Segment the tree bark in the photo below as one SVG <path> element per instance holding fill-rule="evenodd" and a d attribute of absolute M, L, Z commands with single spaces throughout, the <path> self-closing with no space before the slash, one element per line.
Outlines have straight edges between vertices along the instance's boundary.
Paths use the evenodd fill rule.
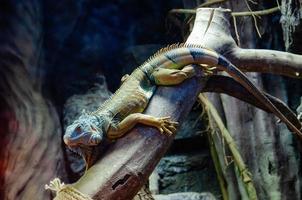
<path fill-rule="evenodd" d="M 216 76 L 211 76 L 207 81 L 205 86 L 202 90 L 202 92 L 214 92 L 228 95 L 236 98 L 240 100 L 248 103 L 269 113 L 271 113 L 270 109 L 265 105 L 261 103 L 247 90 L 241 85 L 239 83 L 228 77 L 219 75 L 214 75 Z M 267 93 L 263 92 L 266 97 L 289 119 L 298 129 L 301 129 L 302 127 L 301 123 L 297 117 L 297 116 L 286 104 L 279 99 Z"/>
<path fill-rule="evenodd" d="M 82 192 L 96 199 L 132 199 L 137 192 L 144 184 L 160 159 L 164 154 L 172 142 L 173 138 L 160 134 L 158 130 L 154 128 L 143 126 L 138 126 L 131 131 L 124 137 L 120 139 L 112 146 L 108 150 L 104 157 L 91 167 L 80 180 L 76 182 L 73 186 Z M 177 121 L 181 123 L 189 112 L 204 84 L 200 76 L 186 81 L 182 84 L 175 87 L 159 87 L 151 100 L 145 113 L 156 117 L 165 116 L 171 116 L 173 120 Z"/>

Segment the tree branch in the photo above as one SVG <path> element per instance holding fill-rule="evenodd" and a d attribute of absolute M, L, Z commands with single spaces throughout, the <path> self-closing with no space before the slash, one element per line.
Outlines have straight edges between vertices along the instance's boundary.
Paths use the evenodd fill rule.
<path fill-rule="evenodd" d="M 247 90 L 240 84 L 231 78 L 224 76 L 216 75 L 210 77 L 202 91 L 203 92 L 212 92 L 223 93 L 228 95 L 239 99 L 259 108 L 269 113 L 271 113 L 270 109 L 260 102 Z M 293 125 L 299 129 L 301 129 L 302 127 L 300 122 L 295 114 L 284 102 L 279 99 L 264 92 L 263 92 L 266 97 L 289 119 Z"/>
<path fill-rule="evenodd" d="M 193 43 L 202 45 L 212 49 L 223 55 L 239 68 L 244 71 L 253 72 L 260 72 L 269 73 L 287 76 L 294 78 L 302 78 L 302 55 L 299 55 L 286 52 L 272 50 L 250 49 L 242 49 L 237 46 L 231 35 L 230 24 L 231 11 L 226 9 L 219 8 L 215 8 L 213 19 L 204 38 L 202 34 L 194 34 L 194 37 L 188 38 L 188 43 Z M 196 18 L 193 29 L 193 32 L 204 33 L 211 14 L 212 8 L 198 8 Z"/>
<path fill-rule="evenodd" d="M 272 50 L 258 49 L 247 49 L 235 48 L 231 53 L 225 56 L 230 60 L 239 68 L 244 71 L 252 72 L 256 72 L 269 73 L 287 76 L 294 78 L 302 78 L 302 55 L 293 54 L 291 53 Z"/>
<path fill-rule="evenodd" d="M 164 154 L 173 140 L 173 136 L 168 136 L 160 134 L 158 130 L 154 128 L 140 125 L 135 128 L 124 137 L 117 140 L 107 151 L 98 162 L 91 167 L 80 180 L 72 186 L 83 193 L 88 195 L 94 199 L 132 199 L 146 181 L 160 159 Z M 181 123 L 184 119 L 191 109 L 204 83 L 202 78 L 198 76 L 174 87 L 159 87 L 152 98 L 145 113 L 156 117 L 171 116 L 172 119 Z M 200 70 L 198 66 L 196 70 Z"/>
<path fill-rule="evenodd" d="M 218 128 L 222 138 L 226 143 L 230 151 L 235 165 L 238 169 L 239 174 L 245 190 L 249 199 L 252 200 L 256 200 L 258 199 L 257 194 L 252 178 L 252 176 L 243 159 L 234 139 L 233 139 L 231 135 L 225 126 L 218 112 L 214 106 L 207 97 L 201 94 L 198 97 L 198 99 L 204 106 L 207 112 L 209 120 L 209 124 L 211 131 L 212 129 L 211 133 L 208 133 L 209 141 L 215 144 L 214 141 L 212 133 Z"/>
<path fill-rule="evenodd" d="M 273 7 L 273 8 L 262 10 L 256 11 L 252 11 L 236 12 L 232 12 L 231 15 L 237 17 L 243 16 L 247 16 L 258 15 L 259 16 L 271 14 L 275 12 L 280 10 L 279 7 Z M 175 13 L 192 14 L 196 14 L 196 9 L 173 9 L 169 12 L 171 13 Z M 220 0 L 214 3 L 219 3 L 224 2 Z M 199 7 L 206 7 L 203 4 Z"/>
<path fill-rule="evenodd" d="M 199 7 L 207 7 L 217 4 L 226 2 L 228 0 L 211 0 L 207 1 L 201 4 Z"/>
<path fill-rule="evenodd" d="M 255 15 L 259 16 L 271 14 L 275 12 L 280 10 L 279 7 L 274 7 L 272 8 L 263 10 L 255 11 L 238 12 L 232 12 L 232 16 L 238 17 L 241 16 L 246 16 Z"/>

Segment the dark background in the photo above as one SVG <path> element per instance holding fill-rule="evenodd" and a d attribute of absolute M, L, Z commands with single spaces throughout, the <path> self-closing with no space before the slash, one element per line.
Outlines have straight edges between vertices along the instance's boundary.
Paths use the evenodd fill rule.
<path fill-rule="evenodd" d="M 75 181 L 83 171 L 83 163 L 66 149 L 62 141 L 63 129 L 81 113 L 82 109 L 93 110 L 116 90 L 120 83 L 120 79 L 125 73 L 129 73 L 157 50 L 168 44 L 184 41 L 189 29 L 188 20 L 190 16 L 167 14 L 173 8 L 193 8 L 204 2 L 193 0 L 172 0 L 168 1 L 158 0 L 123 0 L 115 1 L 79 0 L 75 1 L 65 0 L 55 2 L 50 0 L 2 0 L 0 4 L 0 162 L 0 199 L 50 199 L 50 193 L 43 190 L 44 185 L 57 176 L 67 183 Z M 261 113 L 259 118 L 255 117 L 259 110 L 223 95 L 220 100 L 225 113 L 223 117 L 253 175 L 260 199 L 301 199 L 301 156 L 297 149 L 297 143 L 284 126 L 277 126 L 273 117 Z M 159 175 L 160 193 L 192 192 L 212 192 L 217 198 L 221 197 L 205 134 L 201 134 L 205 127 L 198 119 L 201 109 L 196 106 L 184 124 L 168 154 L 162 160 L 157 169 Z M 301 21 L 299 1 L 283 0 L 280 12 L 267 16 L 263 16 L 259 23 L 262 39 L 256 35 L 253 21 L 251 17 L 236 19 L 243 48 L 263 48 L 292 51 L 301 55 Z M 253 81 L 258 82 L 265 90 L 282 99 L 294 110 L 298 107 L 302 93 L 301 81 L 277 76 L 252 74 Z M 245 1 L 232 0 L 220 5 L 235 11 L 247 11 Z M 258 4 L 251 5 L 252 9 L 259 10 L 276 6 L 276 1 L 258 1 Z M 230 110 L 239 112 L 233 115 Z"/>

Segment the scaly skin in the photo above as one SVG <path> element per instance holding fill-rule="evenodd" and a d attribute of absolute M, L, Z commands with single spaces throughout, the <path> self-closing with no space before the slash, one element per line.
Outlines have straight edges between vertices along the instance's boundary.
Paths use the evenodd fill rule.
<path fill-rule="evenodd" d="M 209 73 L 214 69 L 210 67 L 216 66 L 218 70 L 227 71 L 234 79 L 240 83 L 261 102 L 269 107 L 274 114 L 287 124 L 289 128 L 295 132 L 301 137 L 302 133 L 277 109 L 263 93 L 256 88 L 243 73 L 222 56 L 211 50 L 194 45 L 173 45 L 161 50 L 133 72 L 130 76 L 124 77 L 123 83 L 110 99 L 105 102 L 99 109 L 92 113 L 83 115 L 71 125 L 67 129 L 64 138 L 65 143 L 73 149 L 80 149 L 89 168 L 96 160 L 96 154 L 93 150 L 94 146 L 101 144 L 102 141 L 107 139 L 113 140 L 121 137 L 130 130 L 138 123 L 152 126 L 158 128 L 160 132 L 170 135 L 175 133 L 178 123 L 171 120 L 170 117 L 157 118 L 147 115 L 142 114 L 146 107 L 155 90 L 158 85 L 176 85 L 193 76 L 195 72 L 193 68 L 186 65 L 195 64 L 199 64 Z"/>

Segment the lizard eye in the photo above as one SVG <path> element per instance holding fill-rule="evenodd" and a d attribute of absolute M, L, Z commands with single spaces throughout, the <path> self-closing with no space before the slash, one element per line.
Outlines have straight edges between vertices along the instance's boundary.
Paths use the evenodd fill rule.
<path fill-rule="evenodd" d="M 80 126 L 79 125 L 76 129 L 75 128 L 76 132 L 80 133 L 82 130 Z"/>

